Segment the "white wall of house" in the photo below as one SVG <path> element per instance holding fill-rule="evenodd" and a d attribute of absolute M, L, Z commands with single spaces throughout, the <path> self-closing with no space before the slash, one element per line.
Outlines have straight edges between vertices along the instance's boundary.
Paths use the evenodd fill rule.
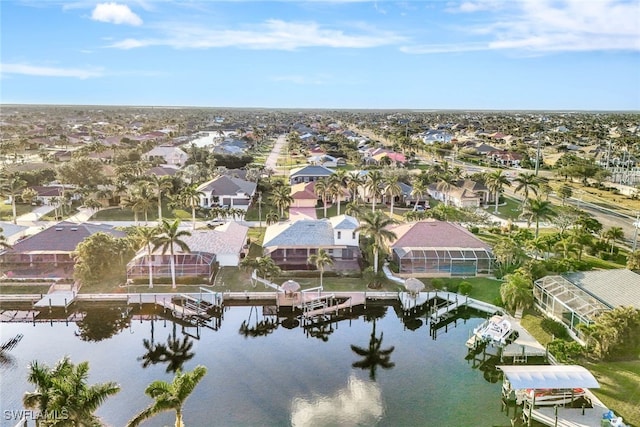
<path fill-rule="evenodd" d="M 227 266 L 231 266 L 236 267 L 239 265 L 240 259 L 240 255 L 238 254 L 216 254 L 216 259 L 218 262 L 220 267 Z"/>
<path fill-rule="evenodd" d="M 336 245 L 358 246 L 359 242 L 359 233 L 354 230 L 350 229 L 335 229 L 334 232 L 334 241 Z"/>

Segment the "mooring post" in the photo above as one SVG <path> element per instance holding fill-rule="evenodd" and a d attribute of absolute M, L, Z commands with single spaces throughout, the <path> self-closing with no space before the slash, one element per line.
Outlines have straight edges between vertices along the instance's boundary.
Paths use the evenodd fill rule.
<path fill-rule="evenodd" d="M 52 302 L 50 297 L 49 299 L 49 311 L 51 314 L 52 310 Z"/>

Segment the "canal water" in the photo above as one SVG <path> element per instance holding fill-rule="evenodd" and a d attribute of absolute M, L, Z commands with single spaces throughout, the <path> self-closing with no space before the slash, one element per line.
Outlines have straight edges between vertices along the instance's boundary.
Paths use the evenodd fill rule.
<path fill-rule="evenodd" d="M 423 318 L 403 319 L 400 311 L 391 306 L 371 306 L 337 322 L 305 327 L 293 319 L 279 318 L 263 307 L 230 307 L 203 327 L 184 326 L 177 319 L 165 318 L 158 310 L 156 320 L 148 320 L 149 313 L 128 313 L 125 307 L 87 307 L 84 319 L 74 322 L 2 323 L 0 342 L 22 333 L 24 338 L 7 354 L 0 368 L 2 426 L 13 426 L 16 422 L 7 419 L 7 411 L 20 410 L 22 395 L 34 389 L 26 380 L 28 363 L 37 360 L 52 365 L 66 354 L 76 363 L 87 360 L 90 364 L 89 383 L 116 381 L 122 390 L 103 404 L 97 413 L 108 426 L 121 426 L 152 402 L 143 392 L 153 380 L 171 380 L 176 369 L 190 370 L 199 365 L 207 366 L 208 372 L 187 401 L 184 408 L 184 421 L 188 427 L 221 426 L 487 426 L 509 425 L 509 418 L 500 411 L 500 381 L 490 383 L 469 359 L 465 343 L 472 329 L 484 320 L 477 314 L 460 318 L 434 331 Z M 143 426 L 173 425 L 173 414 L 168 412 L 146 421 Z M 378 348 L 378 359 L 365 353 Z"/>

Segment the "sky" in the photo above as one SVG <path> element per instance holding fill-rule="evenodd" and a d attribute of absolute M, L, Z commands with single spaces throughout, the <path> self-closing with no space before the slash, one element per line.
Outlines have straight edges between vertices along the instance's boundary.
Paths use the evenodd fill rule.
<path fill-rule="evenodd" d="M 227 0 L 223 1 L 120 0 L 116 1 L 68 0 L 1 0 L 0 5 L 0 102 L 7 104 L 54 104 L 353 109 L 578 110 L 640 110 L 640 0 L 556 0 L 368 1 L 360 0 L 270 1 Z"/>

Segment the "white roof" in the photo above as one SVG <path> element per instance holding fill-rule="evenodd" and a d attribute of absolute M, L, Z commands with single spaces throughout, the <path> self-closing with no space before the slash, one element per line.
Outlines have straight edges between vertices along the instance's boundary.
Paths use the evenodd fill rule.
<path fill-rule="evenodd" d="M 515 366 L 507 365 L 496 366 L 502 370 L 509 381 L 513 389 L 525 389 L 529 388 L 536 389 L 559 388 L 559 389 L 582 388 L 598 388 L 600 387 L 596 379 L 586 368 L 576 365 L 519 365 Z"/>

